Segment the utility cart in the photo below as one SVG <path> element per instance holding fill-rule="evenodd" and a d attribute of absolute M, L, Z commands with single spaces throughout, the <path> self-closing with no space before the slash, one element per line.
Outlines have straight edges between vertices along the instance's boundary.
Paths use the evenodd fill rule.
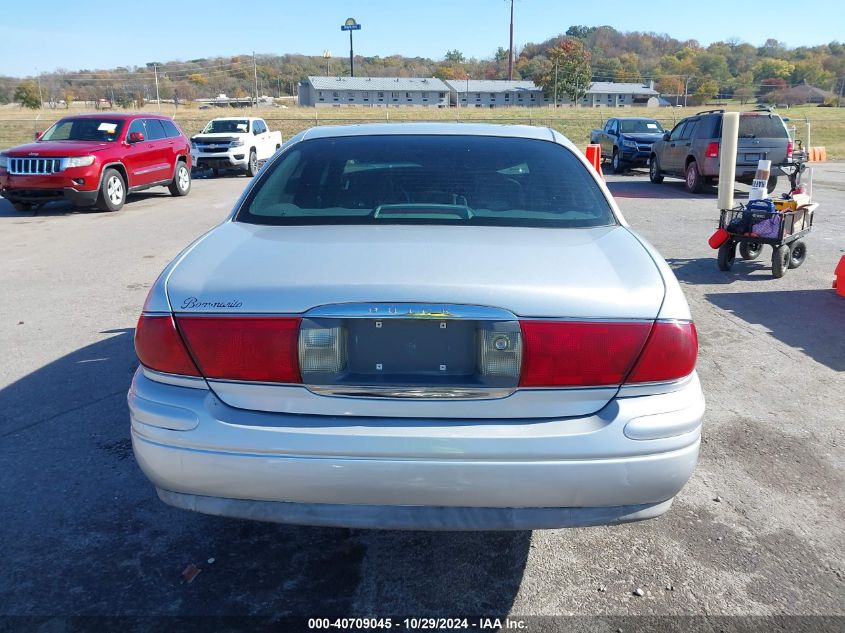
<path fill-rule="evenodd" d="M 718 248 L 718 268 L 724 271 L 730 270 L 735 260 L 737 248 L 743 260 L 756 260 L 760 255 L 765 244 L 773 248 L 772 261 L 772 273 L 775 278 L 782 278 L 788 270 L 800 267 L 807 256 L 807 246 L 803 239 L 811 230 L 817 203 L 800 204 L 797 193 L 795 198 L 789 197 L 771 200 L 756 200 L 734 208 L 721 210 L 719 228 L 723 240 Z M 789 177 L 792 191 L 803 191 L 800 179 L 807 165 L 801 161 L 779 166 Z"/>
<path fill-rule="evenodd" d="M 814 212 L 819 205 L 815 203 L 789 210 L 768 209 L 754 203 L 770 201 L 755 201 L 746 206 L 721 211 L 719 227 L 727 232 L 728 236 L 718 249 L 718 269 L 725 271 L 730 270 L 735 260 L 737 248 L 742 259 L 755 260 L 761 255 L 764 245 L 769 245 L 773 248 L 772 261 L 772 273 L 775 278 L 782 278 L 788 270 L 800 267 L 806 258 L 807 248 L 803 238 L 811 231 Z"/>

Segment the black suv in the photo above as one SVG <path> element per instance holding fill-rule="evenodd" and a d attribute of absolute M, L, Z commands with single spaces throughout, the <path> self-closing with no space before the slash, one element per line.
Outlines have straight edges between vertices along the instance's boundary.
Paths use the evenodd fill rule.
<path fill-rule="evenodd" d="M 665 175 L 684 178 L 686 190 L 691 193 L 700 192 L 705 185 L 714 183 L 719 177 L 719 158 L 723 109 L 702 112 L 682 120 L 660 140 L 653 144 L 650 159 L 650 180 L 654 183 L 661 183 Z M 736 180 L 750 185 L 760 159 L 772 161 L 771 175 L 767 187 L 770 194 L 776 188 L 778 175 L 785 173 L 777 166 L 792 162 L 793 144 L 783 121 L 778 114 L 768 111 L 740 112 L 739 133 L 736 172 Z"/>

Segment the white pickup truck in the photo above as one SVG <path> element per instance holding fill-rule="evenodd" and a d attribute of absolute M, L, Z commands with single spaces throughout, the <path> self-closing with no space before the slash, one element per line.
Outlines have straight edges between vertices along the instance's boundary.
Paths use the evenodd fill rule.
<path fill-rule="evenodd" d="M 281 132 L 271 132 L 263 119 L 251 117 L 227 117 L 213 119 L 205 127 L 201 133 L 191 138 L 191 152 L 194 166 L 199 169 L 211 168 L 216 177 L 221 169 L 233 169 L 244 170 L 248 176 L 255 176 L 260 162 L 268 159 L 283 145 Z"/>

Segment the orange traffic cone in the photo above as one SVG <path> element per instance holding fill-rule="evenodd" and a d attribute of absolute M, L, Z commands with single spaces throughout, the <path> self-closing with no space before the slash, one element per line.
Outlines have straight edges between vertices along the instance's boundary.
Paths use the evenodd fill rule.
<path fill-rule="evenodd" d="M 836 268 L 834 273 L 836 277 L 831 286 L 836 289 L 838 295 L 845 297 L 845 255 L 843 255 L 840 260 Z"/>
<path fill-rule="evenodd" d="M 601 167 L 601 146 L 598 144 L 589 144 L 586 148 L 585 155 L 587 159 L 592 165 L 598 174 L 603 178 L 604 178 Z"/>

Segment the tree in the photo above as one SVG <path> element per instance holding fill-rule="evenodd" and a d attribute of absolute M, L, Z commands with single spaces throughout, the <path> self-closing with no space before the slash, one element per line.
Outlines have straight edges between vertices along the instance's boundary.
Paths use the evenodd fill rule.
<path fill-rule="evenodd" d="M 740 87 L 735 89 L 733 93 L 733 97 L 740 100 L 741 105 L 745 105 L 755 97 L 755 90 L 751 87 Z"/>
<path fill-rule="evenodd" d="M 452 63 L 462 63 L 466 61 L 464 56 L 458 49 L 448 50 L 445 56 L 445 61 Z"/>
<path fill-rule="evenodd" d="M 640 61 L 639 56 L 635 53 L 625 53 L 619 57 L 620 67 L 614 75 L 614 81 L 619 82 L 639 82 L 641 75 L 639 67 Z"/>
<path fill-rule="evenodd" d="M 694 93 L 694 100 L 700 104 L 704 104 L 710 99 L 716 96 L 719 91 L 719 85 L 715 80 L 709 79 L 701 82 Z"/>
<path fill-rule="evenodd" d="M 68 110 L 73 102 L 74 102 L 75 98 L 74 94 L 68 89 L 64 89 L 62 96 Z"/>
<path fill-rule="evenodd" d="M 561 94 L 566 95 L 574 104 L 585 95 L 590 86 L 592 74 L 590 66 L 590 55 L 585 49 L 581 40 L 573 38 L 562 39 L 556 46 L 547 50 L 548 61 L 544 66 L 544 71 L 539 78 L 535 76 L 535 80 L 543 89 L 545 95 L 552 96 L 556 103 Z"/>
<path fill-rule="evenodd" d="M 37 86 L 32 81 L 24 81 L 16 89 L 14 95 L 14 100 L 20 103 L 21 107 L 25 107 L 31 109 L 39 109 L 41 106 L 41 102 Z"/>

